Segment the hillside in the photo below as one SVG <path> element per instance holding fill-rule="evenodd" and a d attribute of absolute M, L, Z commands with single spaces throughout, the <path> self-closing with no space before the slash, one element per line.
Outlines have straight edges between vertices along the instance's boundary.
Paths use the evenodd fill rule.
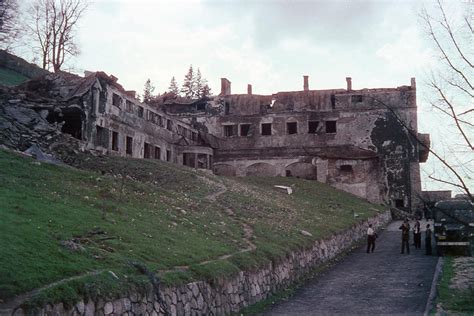
<path fill-rule="evenodd" d="M 292 178 L 226 178 L 160 161 L 109 157 L 78 156 L 75 162 L 82 170 L 66 166 L 48 165 L 8 151 L 0 150 L 0 229 L 1 233 L 0 262 L 0 299 L 7 300 L 15 295 L 37 289 L 54 282 L 60 282 L 34 295 L 33 302 L 74 301 L 78 296 L 117 295 L 131 287 L 142 286 L 149 281 L 136 268 L 137 264 L 155 272 L 167 285 L 198 279 L 208 279 L 254 267 L 270 260 L 276 260 L 293 249 L 307 245 L 315 240 L 346 228 L 375 214 L 374 205 L 318 182 Z M 293 187 L 294 193 L 290 195 L 273 185 L 286 185 Z"/>

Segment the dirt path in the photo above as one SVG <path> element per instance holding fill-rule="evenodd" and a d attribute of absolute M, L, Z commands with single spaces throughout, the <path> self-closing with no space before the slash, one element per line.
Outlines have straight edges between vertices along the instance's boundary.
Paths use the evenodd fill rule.
<path fill-rule="evenodd" d="M 30 299 L 35 295 L 41 291 L 63 283 L 84 277 L 89 276 L 97 275 L 106 271 L 107 270 L 101 270 L 97 271 L 94 271 L 71 277 L 60 280 L 47 285 L 29 292 L 21 294 L 16 296 L 12 299 L 5 302 L 0 303 L 0 315 L 11 315 L 15 309 L 26 301 Z"/>
<path fill-rule="evenodd" d="M 434 256 L 426 256 L 423 249 L 416 249 L 410 244 L 410 254 L 400 254 L 400 241 L 399 222 L 394 222 L 378 237 L 375 253 L 367 254 L 365 245 L 356 250 L 316 279 L 308 281 L 307 285 L 299 289 L 294 296 L 287 301 L 276 305 L 264 315 L 423 315 L 431 288 L 433 276 L 438 258 Z"/>
<path fill-rule="evenodd" d="M 233 253 L 222 255 L 217 258 L 212 260 L 208 260 L 197 263 L 197 265 L 204 265 L 213 262 L 221 260 L 225 260 L 230 258 L 238 254 L 251 251 L 256 249 L 256 247 L 251 241 L 253 234 L 253 230 L 251 226 L 241 219 L 234 217 L 235 213 L 229 208 L 222 204 L 217 202 L 218 197 L 223 194 L 228 190 L 226 186 L 223 183 L 210 180 L 205 177 L 199 177 L 204 181 L 210 185 L 218 186 L 218 191 L 212 193 L 206 196 L 206 200 L 207 199 L 218 204 L 222 206 L 222 210 L 228 218 L 239 224 L 242 228 L 244 233 L 242 239 L 247 245 L 247 247 Z M 161 274 L 174 271 L 185 271 L 189 269 L 189 266 L 176 266 L 171 269 L 156 271 Z"/>

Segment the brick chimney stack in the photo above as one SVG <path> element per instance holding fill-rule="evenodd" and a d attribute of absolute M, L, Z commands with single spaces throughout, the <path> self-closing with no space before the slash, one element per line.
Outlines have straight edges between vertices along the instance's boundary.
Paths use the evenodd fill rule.
<path fill-rule="evenodd" d="M 248 95 L 252 95 L 252 86 L 253 85 L 249 84 L 247 86 L 247 93 Z"/>
<path fill-rule="evenodd" d="M 416 80 L 413 76 L 411 79 L 411 87 L 412 89 L 416 89 Z"/>
<path fill-rule="evenodd" d="M 308 80 L 309 76 L 307 75 L 302 76 L 304 77 L 304 91 L 308 91 L 309 89 L 309 84 Z"/>
<path fill-rule="evenodd" d="M 220 95 L 230 95 L 231 93 L 231 82 L 226 78 L 221 78 L 221 91 Z"/>
<path fill-rule="evenodd" d="M 350 77 L 346 77 L 347 89 L 347 91 L 351 91 L 352 89 L 352 78 Z"/>

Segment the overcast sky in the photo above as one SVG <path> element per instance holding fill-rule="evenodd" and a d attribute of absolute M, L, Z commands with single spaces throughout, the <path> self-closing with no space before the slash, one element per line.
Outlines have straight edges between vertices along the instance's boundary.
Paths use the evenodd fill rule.
<path fill-rule="evenodd" d="M 253 0 L 249 1 L 139 1 L 94 0 L 82 20 L 78 34 L 82 54 L 69 64 L 77 71 L 100 70 L 115 75 L 126 89 L 141 92 L 148 77 L 156 87 L 156 92 L 165 92 L 173 75 L 180 85 L 190 64 L 199 68 L 215 93 L 220 92 L 220 77 L 227 77 L 232 83 L 232 93 L 246 93 L 247 83 L 252 84 L 254 94 L 269 94 L 281 91 L 303 90 L 303 75 L 310 75 L 310 89 L 345 88 L 345 76 L 353 77 L 353 89 L 410 85 L 410 77 L 416 77 L 418 85 L 419 129 L 432 134 L 432 142 L 436 147 L 441 145 L 438 124 L 433 124 L 435 115 L 424 99 L 423 81 L 427 73 L 438 61 L 434 56 L 434 51 L 422 29 L 418 17 L 422 5 L 431 6 L 432 2 L 408 1 L 360 1 L 356 0 L 314 1 Z M 422 174 L 432 173 L 437 167 L 429 163 Z M 425 180 L 424 188 L 439 187 Z M 457 1 L 450 1 L 455 10 Z"/>

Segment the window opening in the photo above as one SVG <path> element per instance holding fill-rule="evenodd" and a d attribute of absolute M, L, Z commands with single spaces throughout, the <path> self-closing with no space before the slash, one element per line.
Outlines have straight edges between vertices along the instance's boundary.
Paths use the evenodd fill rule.
<path fill-rule="evenodd" d="M 326 133 L 336 133 L 336 121 L 326 121 Z"/>
<path fill-rule="evenodd" d="M 112 150 L 117 151 L 118 151 L 118 132 L 113 131 L 112 134 Z"/>
<path fill-rule="evenodd" d="M 270 123 L 262 123 L 261 126 L 261 135 L 268 136 L 268 135 L 272 135 L 272 124 Z"/>
<path fill-rule="evenodd" d="M 287 122 L 287 133 L 290 134 L 297 134 L 297 122 Z"/>
<path fill-rule="evenodd" d="M 133 138 L 128 136 L 126 138 L 126 154 L 131 155 L 133 154 Z"/>
<path fill-rule="evenodd" d="M 249 124 L 241 124 L 240 127 L 240 136 L 249 136 L 250 128 L 251 125 Z"/>
<path fill-rule="evenodd" d="M 316 134 L 317 133 L 318 125 L 319 127 L 319 122 L 317 121 L 309 121 L 308 124 L 308 133 L 312 134 Z"/>

